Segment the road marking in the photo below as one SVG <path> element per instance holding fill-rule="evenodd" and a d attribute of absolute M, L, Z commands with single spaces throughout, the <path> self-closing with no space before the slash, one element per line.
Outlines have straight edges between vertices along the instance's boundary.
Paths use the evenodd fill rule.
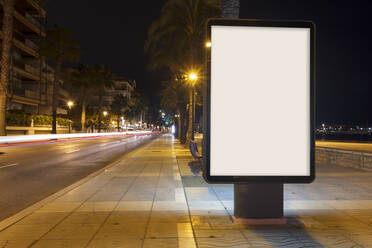
<path fill-rule="evenodd" d="M 12 167 L 13 166 L 18 165 L 18 163 L 15 163 L 7 165 L 3 166 L 0 166 L 0 169 L 8 167 Z"/>
<path fill-rule="evenodd" d="M 79 151 L 81 150 L 79 149 L 75 150 L 74 150 L 66 152 L 64 153 L 68 153 L 67 154 Z"/>
<path fill-rule="evenodd" d="M 101 146 L 106 146 L 108 144 L 106 143 L 98 145 L 100 146 L 103 147 Z"/>

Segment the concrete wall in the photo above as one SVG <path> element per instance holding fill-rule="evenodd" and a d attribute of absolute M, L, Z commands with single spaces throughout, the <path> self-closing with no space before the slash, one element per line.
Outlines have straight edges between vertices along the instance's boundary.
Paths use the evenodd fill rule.
<path fill-rule="evenodd" d="M 6 128 L 7 134 L 8 136 L 13 135 L 24 135 L 43 134 L 51 134 L 52 128 L 50 127 L 21 127 L 11 126 L 7 126 Z M 57 126 L 57 133 L 60 134 L 64 134 L 69 133 L 69 128 L 67 127 L 63 127 Z"/>
<path fill-rule="evenodd" d="M 360 152 L 326 148 L 316 148 L 316 165 L 322 165 L 326 164 L 354 168 L 366 170 L 372 170 L 372 153 Z"/>

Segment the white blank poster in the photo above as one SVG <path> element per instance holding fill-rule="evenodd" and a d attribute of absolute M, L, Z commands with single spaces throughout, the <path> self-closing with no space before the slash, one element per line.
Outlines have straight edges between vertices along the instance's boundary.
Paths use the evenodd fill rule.
<path fill-rule="evenodd" d="M 310 176 L 310 28 L 304 28 L 219 26 L 211 25 L 211 105 L 210 134 L 210 176 Z"/>

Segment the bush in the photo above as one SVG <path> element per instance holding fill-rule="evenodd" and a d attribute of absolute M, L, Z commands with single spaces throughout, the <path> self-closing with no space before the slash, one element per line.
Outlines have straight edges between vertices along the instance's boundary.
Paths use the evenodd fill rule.
<path fill-rule="evenodd" d="M 34 122 L 34 126 L 47 126 L 52 124 L 52 117 L 47 115 L 34 115 L 33 118 Z"/>
<path fill-rule="evenodd" d="M 58 125 L 63 126 L 69 126 L 69 119 L 68 119 L 61 117 L 57 117 L 57 121 Z"/>
<path fill-rule="evenodd" d="M 8 110 L 6 113 L 6 121 L 7 125 L 12 126 L 30 126 L 31 124 L 32 115 L 28 113 L 27 113 L 23 110 Z"/>

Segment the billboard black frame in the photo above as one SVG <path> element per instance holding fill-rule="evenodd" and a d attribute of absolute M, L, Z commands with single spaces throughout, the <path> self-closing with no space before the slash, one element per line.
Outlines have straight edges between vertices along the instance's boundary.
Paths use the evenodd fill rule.
<path fill-rule="evenodd" d="M 210 140 L 211 100 L 211 49 L 206 49 L 205 61 L 206 71 L 204 76 L 206 80 L 203 89 L 203 103 L 204 107 L 203 116 L 204 125 L 203 132 L 203 178 L 209 183 L 293 183 L 311 183 L 315 178 L 315 101 L 315 83 L 316 78 L 315 65 L 316 54 L 315 29 L 315 22 L 304 20 L 270 20 L 248 19 L 209 19 L 206 25 L 206 41 L 211 41 L 211 26 L 243 26 L 266 27 L 310 28 L 310 131 L 310 176 L 210 176 Z"/>

